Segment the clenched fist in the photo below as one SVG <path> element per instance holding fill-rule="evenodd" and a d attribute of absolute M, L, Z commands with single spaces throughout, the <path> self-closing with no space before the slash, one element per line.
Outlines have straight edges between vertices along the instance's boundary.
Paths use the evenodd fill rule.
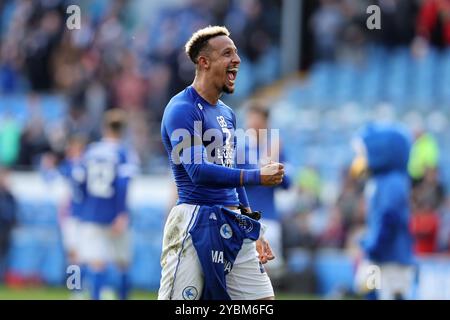
<path fill-rule="evenodd" d="M 261 173 L 261 185 L 268 186 L 274 186 L 279 184 L 282 182 L 284 175 L 284 165 L 280 163 L 274 162 L 270 162 L 270 163 L 262 167 L 260 171 Z"/>

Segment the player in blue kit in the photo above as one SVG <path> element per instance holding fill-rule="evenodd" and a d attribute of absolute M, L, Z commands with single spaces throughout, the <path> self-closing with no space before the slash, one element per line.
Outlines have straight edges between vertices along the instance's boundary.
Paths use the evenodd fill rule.
<path fill-rule="evenodd" d="M 120 276 L 118 292 L 120 299 L 126 299 L 129 288 L 127 270 L 130 259 L 130 250 L 129 245 L 127 195 L 130 180 L 138 168 L 136 156 L 121 143 L 121 138 L 125 129 L 125 115 L 119 110 L 111 110 L 106 112 L 103 127 L 103 137 L 101 141 L 89 145 L 83 157 L 82 163 L 86 173 L 85 186 L 85 195 L 83 203 L 83 211 L 80 217 L 81 221 L 81 230 L 80 234 L 81 246 L 80 255 L 82 261 L 88 265 L 88 274 L 92 299 L 100 299 L 100 294 L 106 283 L 106 268 L 108 263 L 116 263 L 120 271 Z"/>
<path fill-rule="evenodd" d="M 64 216 L 61 222 L 62 226 L 64 245 L 67 251 L 69 264 L 78 265 L 79 263 L 79 232 L 80 216 L 82 212 L 82 208 L 84 196 L 84 188 L 85 172 L 81 164 L 82 155 L 85 147 L 85 140 L 79 136 L 70 137 L 66 151 L 66 158 L 58 165 L 58 170 L 62 176 L 66 179 L 70 189 L 70 200 L 67 206 L 67 215 Z"/>
<path fill-rule="evenodd" d="M 241 139 L 242 144 L 237 146 L 238 150 L 244 147 L 245 163 L 237 165 L 239 168 L 250 169 L 255 169 L 271 161 L 276 161 L 285 162 L 285 156 L 279 141 L 277 132 L 269 128 L 269 123 L 270 111 L 262 101 L 251 101 L 247 107 L 246 119 L 248 135 L 252 139 Z M 245 189 L 250 203 L 264 214 L 261 221 L 266 227 L 265 237 L 272 247 L 273 252 L 278 258 L 267 263 L 267 269 L 269 274 L 273 280 L 281 275 L 284 262 L 282 252 L 282 236 L 281 217 L 276 207 L 275 198 L 275 193 L 277 188 L 288 189 L 291 183 L 290 177 L 286 173 L 282 183 L 275 188 L 269 188 L 262 186 L 250 186 Z"/>
<path fill-rule="evenodd" d="M 82 157 L 86 144 L 84 137 L 80 136 L 74 136 L 69 139 L 65 154 L 65 158 L 58 167 L 60 174 L 65 178 L 70 189 L 70 195 L 68 201 L 65 206 L 65 214 L 62 215 L 61 223 L 61 227 L 63 238 L 63 242 L 67 255 L 67 261 L 69 265 L 78 265 L 81 269 L 81 288 L 74 289 L 71 299 L 79 300 L 84 298 L 83 285 L 85 273 L 84 267 L 80 259 L 80 240 L 79 236 L 81 223 L 80 218 L 82 213 L 85 190 L 84 182 L 85 180 L 85 171 L 82 165 Z"/>
<path fill-rule="evenodd" d="M 203 251 L 201 243 L 194 242 L 203 236 L 195 232 L 199 230 L 199 222 L 223 221 L 227 215 L 218 216 L 224 207 L 236 213 L 240 204 L 250 209 L 244 187 L 251 185 L 261 185 L 272 186 L 282 183 L 284 172 L 283 165 L 279 163 L 271 163 L 259 169 L 235 169 L 236 121 L 234 112 L 219 99 L 222 93 L 233 93 L 236 77 L 240 63 L 236 48 L 229 36 L 228 30 L 223 27 L 212 26 L 196 31 L 186 45 L 186 52 L 196 67 L 194 83 L 172 98 L 165 109 L 161 129 L 162 140 L 169 156 L 169 160 L 178 190 L 178 201 L 169 214 L 165 227 L 161 260 L 162 272 L 158 299 L 180 299 L 192 300 L 202 298 L 207 288 L 214 287 L 212 276 L 213 269 L 204 270 L 205 265 L 222 263 L 226 272 L 226 296 L 232 299 L 274 299 L 274 293 L 270 279 L 261 264 L 274 258 L 267 242 L 261 237 L 256 242 L 246 239 L 237 245 L 239 249 L 233 265 L 225 262 L 222 251 L 204 252 L 208 246 Z M 223 223 L 219 230 L 209 229 L 211 239 L 226 245 L 234 242 L 237 230 L 227 223 Z M 247 228 L 244 233 L 254 231 L 253 222 L 246 224 Z"/>
<path fill-rule="evenodd" d="M 67 198 L 63 202 L 59 217 L 59 221 L 64 249 L 66 254 L 67 264 L 83 267 L 80 258 L 80 239 L 79 235 L 80 229 L 80 216 L 82 212 L 85 189 L 84 185 L 85 177 L 85 171 L 82 165 L 82 157 L 86 144 L 84 137 L 80 135 L 74 135 L 68 139 L 63 160 L 58 158 L 55 154 L 46 154 L 42 157 L 40 167 L 40 172 L 46 182 L 50 183 L 55 181 L 58 177 L 63 177 L 68 188 Z M 72 299 L 83 299 L 81 288 L 77 288 L 72 291 Z M 84 276 L 85 272 L 81 271 L 81 275 Z"/>

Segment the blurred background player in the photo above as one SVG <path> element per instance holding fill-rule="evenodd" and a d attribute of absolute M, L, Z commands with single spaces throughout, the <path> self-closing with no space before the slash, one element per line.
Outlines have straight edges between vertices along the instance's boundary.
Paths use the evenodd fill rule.
<path fill-rule="evenodd" d="M 411 183 L 407 168 L 411 145 L 411 141 L 407 132 L 400 125 L 370 124 L 364 128 L 354 143 L 357 156 L 353 162 L 352 169 L 353 174 L 357 176 L 366 172 L 368 176 L 365 192 L 366 196 L 366 213 L 367 229 L 361 243 L 365 261 L 361 265 L 358 271 L 356 280 L 362 288 L 368 286 L 368 280 L 370 276 L 379 276 L 380 283 L 371 283 L 376 286 L 368 289 L 379 289 L 376 293 L 379 299 L 409 299 L 413 282 L 413 243 L 410 229 L 410 203 Z M 380 274 L 372 274 L 370 264 L 379 267 Z"/>
<path fill-rule="evenodd" d="M 65 158 L 58 167 L 59 171 L 68 183 L 71 191 L 69 199 L 63 209 L 63 215 L 61 223 L 63 234 L 63 242 L 67 252 L 68 263 L 70 264 L 79 265 L 79 225 L 80 221 L 79 220 L 82 213 L 85 193 L 84 186 L 85 176 L 85 172 L 82 166 L 82 158 L 86 144 L 85 139 L 80 136 L 75 136 L 70 138 L 67 146 Z"/>
<path fill-rule="evenodd" d="M 64 159 L 58 167 L 59 171 L 66 180 L 70 189 L 69 199 L 67 199 L 62 208 L 61 221 L 62 236 L 67 258 L 67 264 L 79 266 L 81 271 L 81 288 L 75 288 L 74 291 L 73 299 L 83 299 L 82 291 L 84 287 L 83 279 L 85 279 L 85 267 L 83 263 L 80 259 L 80 217 L 83 211 L 83 203 L 85 195 L 85 171 L 82 166 L 82 158 L 86 144 L 86 140 L 80 136 L 74 136 L 69 139 Z"/>
<path fill-rule="evenodd" d="M 9 169 L 0 167 L 0 283 L 3 283 L 4 277 L 7 267 L 8 256 L 11 243 L 11 235 L 16 222 L 17 210 L 17 205 L 16 200 L 10 189 L 8 183 Z"/>
<path fill-rule="evenodd" d="M 421 128 L 417 128 L 414 133 L 415 139 L 412 147 L 408 170 L 412 180 L 411 213 L 412 211 L 411 229 L 414 239 L 414 250 L 415 254 L 421 256 L 431 254 L 439 250 L 440 243 L 439 236 L 440 232 L 450 235 L 445 229 L 440 229 L 442 216 L 439 211 L 445 201 L 446 191 L 441 178 L 442 174 L 439 165 L 439 143 L 433 135 Z"/>
<path fill-rule="evenodd" d="M 80 135 L 75 135 L 68 138 L 67 145 L 64 155 L 58 156 L 57 154 L 49 153 L 43 155 L 40 165 L 40 172 L 46 183 L 50 183 L 55 182 L 57 178 L 61 176 L 65 179 L 69 189 L 68 197 L 63 201 L 60 209 L 59 222 L 61 228 L 62 240 L 68 265 L 76 265 L 82 268 L 82 263 L 79 258 L 80 238 L 80 216 L 82 212 L 85 193 L 85 171 L 82 166 L 82 158 L 86 143 L 86 139 Z M 81 293 L 81 289 L 75 289 L 74 299 L 82 298 Z M 80 274 L 84 276 L 84 270 Z"/>
<path fill-rule="evenodd" d="M 83 166 L 86 172 L 85 186 L 86 194 L 83 203 L 83 211 L 80 218 L 81 222 L 80 235 L 81 244 L 80 251 L 80 259 L 88 265 L 89 282 L 92 299 L 100 299 L 102 290 L 108 281 L 106 271 L 109 263 L 115 263 L 120 271 L 118 294 L 120 299 L 127 299 L 129 289 L 128 266 L 130 259 L 129 217 L 127 205 L 127 197 L 130 178 L 137 172 L 137 162 L 133 153 L 125 148 L 121 140 L 126 126 L 126 118 L 122 111 L 113 109 L 105 113 L 103 128 L 103 138 L 98 142 L 93 143 L 88 146 L 83 158 Z"/>
<path fill-rule="evenodd" d="M 258 101 L 251 101 L 247 107 L 246 114 L 246 121 L 247 131 L 251 138 L 241 140 L 245 145 L 242 152 L 245 152 L 245 164 L 238 163 L 236 167 L 246 169 L 257 169 L 267 164 L 271 161 L 285 163 L 286 160 L 280 144 L 278 134 L 273 140 L 269 126 L 270 111 L 265 105 Z M 283 181 L 280 185 L 272 188 L 261 186 L 246 186 L 246 192 L 253 209 L 262 212 L 261 222 L 265 225 L 265 237 L 270 244 L 274 255 L 276 259 L 269 261 L 266 266 L 269 274 L 274 280 L 281 275 L 284 262 L 283 258 L 282 243 L 282 231 L 281 218 L 277 210 L 275 200 L 275 194 L 276 188 L 280 187 L 287 190 L 291 185 L 291 181 L 289 175 L 285 174 Z"/>

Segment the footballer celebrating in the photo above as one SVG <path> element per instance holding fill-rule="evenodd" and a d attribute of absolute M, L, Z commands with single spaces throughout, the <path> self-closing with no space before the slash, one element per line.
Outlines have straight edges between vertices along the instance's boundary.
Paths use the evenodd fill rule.
<path fill-rule="evenodd" d="M 177 187 L 178 197 L 177 205 L 172 208 L 165 225 L 161 260 L 162 272 L 158 299 L 172 299 L 183 300 L 206 299 L 207 288 L 225 287 L 225 298 L 250 300 L 265 299 L 274 299 L 274 291 L 270 280 L 262 265 L 274 258 L 269 245 L 260 233 L 254 240 L 245 239 L 237 245 L 236 256 L 232 258 L 233 265 L 229 264 L 223 256 L 223 251 L 207 252 L 209 243 L 195 240 L 205 236 L 205 232 L 194 235 L 200 220 L 206 223 L 223 219 L 220 209 L 238 214 L 240 205 L 246 207 L 246 212 L 251 212 L 244 186 L 260 185 L 271 186 L 281 184 L 284 174 L 283 164 L 273 162 L 258 169 L 239 169 L 235 168 L 236 120 L 234 112 L 219 99 L 223 93 L 233 94 L 240 61 L 236 48 L 230 37 L 230 33 L 225 27 L 209 26 L 194 33 L 185 46 L 187 55 L 197 68 L 193 83 L 171 99 L 165 109 L 161 127 L 162 141 L 169 156 L 169 160 Z M 213 243 L 218 238 L 226 247 L 238 234 L 230 223 L 221 224 L 220 230 L 211 229 L 207 231 Z M 214 281 L 220 282 L 220 278 L 214 278 L 212 269 L 205 269 L 209 265 L 213 266 L 218 263 L 223 263 L 226 273 L 224 286 L 218 286 Z M 256 220 L 252 220 L 246 224 L 253 226 Z M 250 233 L 253 228 L 249 228 L 245 231 Z M 210 216 L 203 219 L 201 214 Z M 208 297 L 214 297 L 214 293 Z"/>

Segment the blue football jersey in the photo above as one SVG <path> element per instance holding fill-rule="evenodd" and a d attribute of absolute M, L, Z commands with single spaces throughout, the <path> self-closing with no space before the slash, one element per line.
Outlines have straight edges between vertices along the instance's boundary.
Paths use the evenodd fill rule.
<path fill-rule="evenodd" d="M 216 105 L 211 105 L 199 95 L 193 87 L 189 86 L 171 99 L 165 109 L 162 121 L 161 130 L 162 141 L 169 156 L 169 160 L 178 190 L 178 203 L 184 203 L 204 205 L 226 205 L 235 206 L 239 204 L 238 195 L 235 188 L 240 185 L 234 181 L 239 181 L 240 170 L 235 168 L 235 139 L 236 119 L 233 110 L 219 100 Z M 185 163 L 190 160 L 194 163 L 207 163 L 214 164 L 206 174 L 203 172 L 204 178 L 196 180 L 199 168 Z M 192 155 L 186 157 L 187 148 L 177 150 L 178 146 L 191 142 Z M 180 162 L 173 157 L 180 154 Z M 225 179 L 217 179 L 219 172 Z M 199 147 L 203 151 L 197 152 Z M 231 170 L 220 170 L 224 168 Z"/>
<path fill-rule="evenodd" d="M 81 220 L 102 224 L 109 224 L 115 219 L 118 214 L 127 212 L 127 205 L 126 200 L 129 181 L 131 177 L 135 175 L 138 169 L 137 157 L 117 141 L 103 139 L 99 142 L 93 143 L 89 145 L 83 158 L 83 165 L 86 174 L 85 185 L 86 194 L 83 203 L 83 212 L 81 216 Z"/>
<path fill-rule="evenodd" d="M 85 171 L 82 165 L 81 161 L 71 160 L 64 160 L 59 167 L 59 171 L 63 177 L 67 180 L 71 191 L 70 204 L 70 215 L 77 218 L 81 216 L 85 194 Z"/>

